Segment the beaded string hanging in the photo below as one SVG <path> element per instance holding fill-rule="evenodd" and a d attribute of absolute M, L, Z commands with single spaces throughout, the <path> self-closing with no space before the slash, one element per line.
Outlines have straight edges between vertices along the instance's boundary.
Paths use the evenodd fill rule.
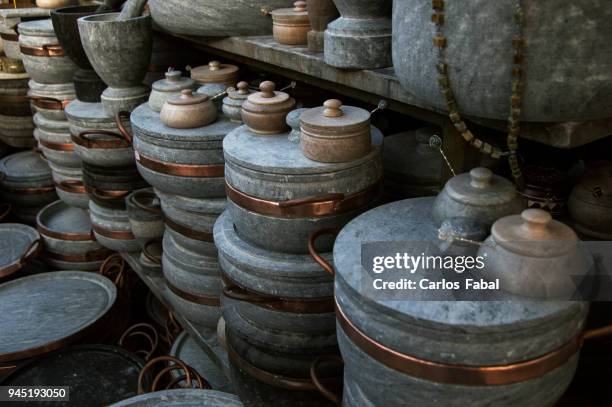
<path fill-rule="evenodd" d="M 454 93 L 452 89 L 448 71 L 448 65 L 445 52 L 448 42 L 443 33 L 443 28 L 445 20 L 445 0 L 432 0 L 432 21 L 435 25 L 435 34 L 432 42 L 438 51 L 438 61 L 437 65 L 438 77 L 438 85 L 444 98 L 451 122 L 467 143 L 481 152 L 497 159 L 503 156 L 508 156 L 509 165 L 516 184 L 521 187 L 523 180 L 517 156 L 518 142 L 518 137 L 520 133 L 520 119 L 524 86 L 522 66 L 524 61 L 524 52 L 525 42 L 523 36 L 524 14 L 521 0 L 517 0 L 517 9 L 515 14 L 516 32 L 512 42 L 514 53 L 512 64 L 512 85 L 510 103 L 510 113 L 508 119 L 508 128 L 507 143 L 508 151 L 504 151 L 476 137 L 467 126 L 460 115 Z"/>

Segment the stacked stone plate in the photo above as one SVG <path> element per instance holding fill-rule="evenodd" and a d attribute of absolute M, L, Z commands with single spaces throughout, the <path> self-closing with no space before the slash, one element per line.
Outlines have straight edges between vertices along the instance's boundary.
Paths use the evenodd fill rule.
<path fill-rule="evenodd" d="M 552 406 L 557 402 L 571 381 L 578 359 L 577 352 L 566 354 L 556 368 L 546 369 L 526 379 L 500 375 L 498 383 L 485 381 L 491 378 L 483 367 L 501 367 L 531 360 L 550 353 L 579 337 L 589 307 L 582 302 L 490 301 L 477 302 L 463 301 L 425 301 L 433 294 L 404 290 L 399 298 L 390 293 L 386 297 L 364 289 L 361 250 L 363 243 L 393 241 L 438 242 L 438 226 L 431 216 L 433 198 L 419 198 L 395 202 L 372 210 L 351 221 L 339 234 L 334 247 L 335 287 L 338 321 L 338 339 L 344 362 L 344 406 L 382 405 L 389 406 L 417 405 L 422 406 L 489 406 Z M 441 255 L 434 243 L 425 255 Z"/>
<path fill-rule="evenodd" d="M 27 275 L 31 262 L 40 254 L 42 247 L 40 234 L 32 227 L 23 224 L 9 223 L 0 224 L 0 281 L 5 281 L 11 278 Z"/>
<path fill-rule="evenodd" d="M 35 141 L 33 135 L 34 126 L 32 120 L 32 115 L 27 97 L 29 75 L 26 73 L 8 73 L 0 72 L 0 141 L 12 147 L 19 148 L 27 148 L 35 146 Z"/>
<path fill-rule="evenodd" d="M 216 219 L 224 210 L 226 205 L 223 172 L 224 168 L 222 141 L 226 134 L 239 125 L 222 116 L 214 123 L 204 127 L 192 129 L 172 129 L 163 124 L 157 114 L 145 103 L 134 110 L 131 115 L 131 127 L 133 131 L 133 143 L 138 168 L 141 174 L 154 188 L 161 201 L 161 205 L 166 221 L 166 229 L 163 240 L 163 272 L 169 288 L 168 299 L 179 313 L 204 330 L 214 330 L 220 315 L 220 297 L 222 289 L 217 253 L 213 240 L 213 226 Z"/>
<path fill-rule="evenodd" d="M 379 196 L 382 171 L 381 152 L 382 134 L 372 127 L 372 150 L 365 157 L 349 162 L 329 164 L 312 161 L 303 155 L 297 138 L 288 133 L 261 136 L 242 126 L 230 133 L 224 140 L 225 172 L 229 203 L 228 209 L 215 224 L 215 239 L 226 286 L 222 304 L 232 376 L 236 390 L 248 406 L 282 405 L 320 406 L 328 403 L 317 391 L 309 376 L 310 365 L 319 355 L 337 352 L 333 308 L 333 281 L 308 254 L 309 235 L 323 229 L 338 228 L 373 205 Z M 330 235 L 314 243 L 319 251 L 330 251 L 334 241 Z M 288 123 L 292 123 L 299 114 L 289 114 Z M 322 257 L 331 258 L 329 252 Z"/>
<path fill-rule="evenodd" d="M 51 171 L 47 163 L 40 153 L 32 150 L 9 155 L 0 160 L 0 173 L 4 173 L 4 179 L 0 181 L 0 190 L 3 196 L 3 200 L 11 204 L 13 208 L 12 213 L 20 220 L 31 225 L 35 223 L 36 215 L 40 209 L 57 199 Z"/>
<path fill-rule="evenodd" d="M 103 261 L 113 253 L 99 244 L 94 238 L 89 214 L 86 210 L 76 207 L 72 207 L 61 201 L 56 201 L 43 208 L 37 215 L 37 228 L 43 239 L 45 247 L 44 259 L 48 265 L 54 269 L 67 270 L 98 271 Z"/>

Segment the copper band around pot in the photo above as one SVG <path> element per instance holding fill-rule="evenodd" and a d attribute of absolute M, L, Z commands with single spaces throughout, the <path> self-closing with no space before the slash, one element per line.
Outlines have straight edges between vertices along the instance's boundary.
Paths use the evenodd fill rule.
<path fill-rule="evenodd" d="M 74 151 L 74 144 L 72 143 L 61 143 L 51 142 L 44 140 L 40 139 L 39 141 L 40 145 L 52 150 L 59 151 L 69 152 Z"/>
<path fill-rule="evenodd" d="M 215 177 L 224 177 L 224 164 L 201 165 L 183 164 L 173 164 L 159 161 L 146 157 L 136 151 L 135 156 L 136 160 L 140 165 L 153 171 L 169 175 L 187 177 L 215 178 Z"/>
<path fill-rule="evenodd" d="M 297 391 L 318 391 L 317 387 L 310 378 L 297 378 L 289 377 L 263 370 L 255 366 L 238 354 L 228 342 L 227 344 L 227 350 L 230 361 L 241 370 L 259 381 L 274 387 Z M 326 382 L 331 379 L 320 379 L 321 381 Z M 337 378 L 332 378 L 333 381 L 337 381 Z"/>
<path fill-rule="evenodd" d="M 164 221 L 167 226 L 182 235 L 192 239 L 207 242 L 212 242 L 214 241 L 212 233 L 208 232 L 197 231 L 181 225 L 174 222 L 166 216 Z"/>
<path fill-rule="evenodd" d="M 238 190 L 229 184 L 226 179 L 226 190 L 228 198 L 238 205 L 248 210 L 259 214 L 281 218 L 298 218 L 321 217 L 344 213 L 364 206 L 371 202 L 379 195 L 381 183 L 377 182 L 368 188 L 359 192 L 347 196 L 339 193 L 282 201 L 273 201 L 264 199 L 249 195 Z"/>
<path fill-rule="evenodd" d="M 226 286 L 223 291 L 224 296 L 234 300 L 247 302 L 260 307 L 277 311 L 299 314 L 313 314 L 330 313 L 334 312 L 334 301 L 333 296 L 316 298 L 285 298 L 257 293 L 246 289 L 237 284 L 224 273 L 222 273 L 222 278 Z"/>
<path fill-rule="evenodd" d="M 55 186 L 43 187 L 18 188 L 15 188 L 6 186 L 2 186 L 0 189 L 8 192 L 23 195 L 31 195 L 44 194 L 49 193 L 55 191 Z"/>
<path fill-rule="evenodd" d="M 439 383 L 469 386 L 489 386 L 506 385 L 536 379 L 565 364 L 580 348 L 585 337 L 581 334 L 576 336 L 560 347 L 544 355 L 530 360 L 506 365 L 488 366 L 470 366 L 449 364 L 426 360 L 399 352 L 389 348 L 369 337 L 355 326 L 346 316 L 336 301 L 336 312 L 339 323 L 343 330 L 353 343 L 372 358 L 390 368 L 413 377 Z"/>
<path fill-rule="evenodd" d="M 121 134 L 115 133 L 111 131 L 103 130 L 90 130 L 81 132 L 76 135 L 71 135 L 71 138 L 74 143 L 85 148 L 92 149 L 107 149 L 126 148 L 130 148 L 130 146 L 126 141 Z M 114 137 L 112 140 L 104 139 L 89 139 L 87 136 L 96 134 Z"/>
<path fill-rule="evenodd" d="M 220 297 L 198 295 L 186 292 L 176 287 L 166 280 L 166 285 L 174 294 L 183 299 L 190 302 L 202 305 L 217 307 L 221 306 L 220 305 Z"/>
<path fill-rule="evenodd" d="M 47 236 L 55 239 L 69 241 L 91 241 L 95 240 L 91 231 L 87 233 L 61 232 L 50 229 L 43 225 L 40 218 L 40 213 L 38 213 L 36 221 L 36 225 L 37 229 L 41 235 Z"/>
<path fill-rule="evenodd" d="M 0 37 L 2 40 L 9 41 L 18 42 L 19 40 L 19 34 L 13 33 L 0 33 Z"/>
<path fill-rule="evenodd" d="M 89 262 L 102 261 L 108 257 L 113 252 L 107 249 L 104 248 L 84 253 L 85 254 L 62 254 L 46 251 L 43 256 L 51 260 L 63 261 L 65 262 L 82 263 Z"/>
<path fill-rule="evenodd" d="M 65 192 L 76 194 L 86 194 L 86 187 L 82 181 L 72 180 L 67 180 L 56 183 L 56 188 L 57 188 Z"/>
<path fill-rule="evenodd" d="M 53 98 L 47 97 L 31 96 L 26 97 L 33 103 L 35 107 L 47 110 L 64 110 L 66 107 L 72 100 L 61 100 Z"/>
<path fill-rule="evenodd" d="M 98 226 L 92 223 L 92 229 L 98 234 L 102 236 L 110 239 L 123 240 L 134 240 L 135 238 L 131 231 L 114 231 L 105 229 Z"/>
<path fill-rule="evenodd" d="M 33 46 L 20 45 L 21 53 L 29 56 L 44 57 L 62 57 L 65 55 L 63 50 L 59 44 L 51 44 L 53 45 Z"/>

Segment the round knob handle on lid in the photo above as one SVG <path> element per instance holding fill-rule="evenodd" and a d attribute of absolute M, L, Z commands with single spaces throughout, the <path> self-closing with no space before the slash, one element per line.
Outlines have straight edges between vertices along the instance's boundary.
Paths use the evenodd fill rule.
<path fill-rule="evenodd" d="M 178 81 L 181 77 L 182 74 L 181 71 L 173 70 L 171 67 L 165 74 L 165 78 L 169 81 L 174 82 Z"/>
<path fill-rule="evenodd" d="M 181 95 L 180 98 L 183 99 L 189 99 L 193 97 L 193 90 L 191 89 L 185 89 L 181 91 Z"/>
<path fill-rule="evenodd" d="M 242 81 L 237 84 L 238 93 L 243 94 L 247 94 L 248 92 L 248 83 L 244 81 Z"/>
<path fill-rule="evenodd" d="M 275 96 L 275 85 L 273 82 L 269 81 L 265 81 L 260 84 L 261 96 L 265 98 L 271 98 Z"/>
<path fill-rule="evenodd" d="M 521 214 L 522 219 L 524 222 L 522 226 L 527 232 L 533 235 L 543 234 L 548 227 L 548 226 L 552 221 L 552 217 L 550 213 L 540 209 L 526 209 Z"/>
<path fill-rule="evenodd" d="M 470 179 L 471 177 L 470 185 L 475 188 L 485 188 L 491 185 L 491 181 L 493 174 L 491 170 L 481 167 L 471 169 L 470 174 Z"/>
<path fill-rule="evenodd" d="M 305 12 L 307 11 L 306 7 L 307 3 L 304 1 L 297 1 L 294 3 L 294 7 L 293 11 L 296 12 Z"/>
<path fill-rule="evenodd" d="M 222 64 L 218 61 L 212 61 L 210 62 L 209 63 L 209 70 L 212 71 L 216 71 L 220 69 L 221 65 Z"/>
<path fill-rule="evenodd" d="M 342 103 L 340 100 L 335 99 L 332 99 L 325 101 L 323 105 L 325 109 L 324 108 L 323 115 L 326 117 L 340 117 L 344 114 L 343 113 L 341 109 Z"/>

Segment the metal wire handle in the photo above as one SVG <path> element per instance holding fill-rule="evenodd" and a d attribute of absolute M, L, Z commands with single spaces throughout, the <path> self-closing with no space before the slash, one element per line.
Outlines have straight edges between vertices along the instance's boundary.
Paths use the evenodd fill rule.
<path fill-rule="evenodd" d="M 135 354 L 140 355 L 144 354 L 143 359 L 147 362 L 158 348 L 159 344 L 159 335 L 155 327 L 147 323 L 138 323 L 128 328 L 121 336 L 117 344 L 125 348 L 125 342 L 127 338 L 144 337 L 148 341 L 150 348 L 149 350 L 145 349 L 140 349 L 134 352 Z"/>

